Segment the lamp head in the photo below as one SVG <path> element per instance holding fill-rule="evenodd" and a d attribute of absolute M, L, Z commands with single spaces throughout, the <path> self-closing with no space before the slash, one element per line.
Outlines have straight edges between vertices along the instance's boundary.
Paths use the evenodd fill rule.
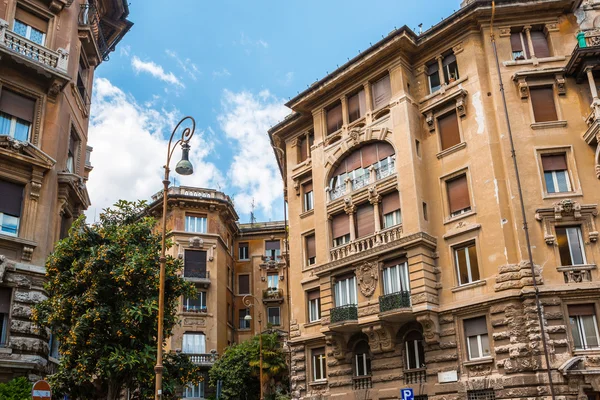
<path fill-rule="evenodd" d="M 245 321 L 251 321 L 252 319 L 251 315 L 246 315 L 244 318 Z"/>
<path fill-rule="evenodd" d="M 183 175 L 191 175 L 193 172 L 193 166 L 189 160 L 189 154 L 190 146 L 186 143 L 182 143 L 182 158 L 177 164 L 175 170 L 178 174 Z"/>

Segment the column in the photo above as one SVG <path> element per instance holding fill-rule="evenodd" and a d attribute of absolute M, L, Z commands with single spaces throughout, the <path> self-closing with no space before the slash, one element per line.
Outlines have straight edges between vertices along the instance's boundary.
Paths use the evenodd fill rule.
<path fill-rule="evenodd" d="M 529 26 L 524 26 L 523 31 L 525 32 L 528 45 L 531 58 L 535 58 L 535 53 L 532 40 L 530 30 L 531 32 L 531 26 L 527 25 Z"/>
<path fill-rule="evenodd" d="M 445 77 L 443 69 L 443 56 L 440 55 L 436 57 L 436 59 L 438 63 L 439 77 L 441 85 L 442 86 L 444 86 L 446 84 L 445 79 Z"/>
<path fill-rule="evenodd" d="M 590 89 L 593 99 L 593 103 L 599 102 L 598 101 L 598 93 L 594 78 L 592 69 L 594 68 L 590 66 L 589 66 L 585 68 L 585 72 L 586 72 Z"/>
<path fill-rule="evenodd" d="M 349 216 L 350 234 L 350 240 L 351 242 L 355 240 L 356 239 L 355 222 L 355 218 L 356 206 L 352 205 L 347 205 L 344 210 Z"/>
<path fill-rule="evenodd" d="M 343 126 L 347 126 L 349 122 L 348 115 L 348 107 L 347 100 L 346 96 L 344 96 L 340 99 L 341 101 L 342 110 Z"/>
<path fill-rule="evenodd" d="M 365 94 L 365 100 L 366 104 L 365 117 L 366 115 L 365 121 L 367 125 L 371 123 L 372 121 L 372 96 L 371 87 L 370 83 L 366 82 L 363 87 Z"/>
<path fill-rule="evenodd" d="M 381 223 L 380 216 L 379 205 L 381 201 L 381 197 L 379 194 L 378 196 L 371 198 L 370 201 L 374 208 L 375 228 L 375 232 L 377 232 L 381 231 Z"/>

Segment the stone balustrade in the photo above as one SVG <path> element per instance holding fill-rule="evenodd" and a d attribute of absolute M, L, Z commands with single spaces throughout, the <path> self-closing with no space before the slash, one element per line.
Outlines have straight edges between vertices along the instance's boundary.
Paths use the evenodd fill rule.
<path fill-rule="evenodd" d="M 353 377 L 353 389 L 356 390 L 367 389 L 371 389 L 372 387 L 372 377 L 370 376 L 355 376 L 357 377 Z"/>
<path fill-rule="evenodd" d="M 426 381 L 426 368 L 419 368 L 415 369 L 408 369 L 404 371 L 404 384 L 412 384 L 425 383 Z"/>
<path fill-rule="evenodd" d="M 187 354 L 189 357 L 191 362 L 196 365 L 202 365 L 209 366 L 213 365 L 216 361 L 219 355 L 215 352 L 210 352 L 212 353 L 194 354 Z"/>
<path fill-rule="evenodd" d="M 337 247 L 331 249 L 330 252 L 331 261 L 340 260 L 353 254 L 373 249 L 377 247 L 391 242 L 400 239 L 402 235 L 402 225 L 396 225 L 396 226 L 377 232 L 369 236 L 363 237 Z"/>
<path fill-rule="evenodd" d="M 221 192 L 215 190 L 209 189 L 199 188 L 180 186 L 171 186 L 168 190 L 168 195 L 180 195 L 208 199 L 217 199 L 226 201 L 232 204 L 234 203 L 229 196 Z M 162 190 L 151 196 L 152 201 L 159 201 L 162 197 Z"/>

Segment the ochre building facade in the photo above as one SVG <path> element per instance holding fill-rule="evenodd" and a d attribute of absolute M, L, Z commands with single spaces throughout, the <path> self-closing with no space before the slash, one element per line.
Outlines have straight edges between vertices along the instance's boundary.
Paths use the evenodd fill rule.
<path fill-rule="evenodd" d="M 45 260 L 57 241 L 66 235 L 71 224 L 90 204 L 86 183 L 92 167 L 90 161 L 91 147 L 87 146 L 90 103 L 94 70 L 104 60 L 130 28 L 128 2 L 119 0 L 8 0 L 0 2 L 0 382 L 16 376 L 26 376 L 35 380 L 53 371 L 57 361 L 57 344 L 47 332 L 33 325 L 30 320 L 32 305 L 46 298 L 44 290 Z"/>
<path fill-rule="evenodd" d="M 493 27 L 491 0 L 465 1 L 459 10 L 420 35 L 403 26 L 286 103 L 294 112 L 268 132 L 284 179 L 289 218 L 291 380 L 294 399 L 397 399 L 401 388 L 412 388 L 417 399 L 485 399 L 544 398 L 579 399 L 597 399 L 600 392 L 599 276 L 598 207 L 600 196 L 599 104 L 600 2 L 555 0 L 496 1 Z M 519 193 L 491 35 L 495 40 L 520 177 L 534 267 L 530 265 Z M 539 291 L 539 309 L 536 301 L 534 281 Z M 539 322 L 538 310 L 542 313 L 543 330 Z"/>

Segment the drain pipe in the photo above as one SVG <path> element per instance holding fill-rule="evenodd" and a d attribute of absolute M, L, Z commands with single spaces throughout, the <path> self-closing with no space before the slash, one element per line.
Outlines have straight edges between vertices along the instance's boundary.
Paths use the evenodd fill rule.
<path fill-rule="evenodd" d="M 291 394 L 292 390 L 291 361 L 291 346 L 290 342 L 291 336 L 291 323 L 290 325 L 291 318 L 290 295 L 290 285 L 289 281 L 290 273 L 289 240 L 286 200 L 284 195 L 283 202 L 284 215 L 285 243 L 285 259 L 286 263 L 285 267 L 286 271 L 286 298 L 288 317 L 288 330 L 288 354 L 289 376 L 289 393 Z"/>
<path fill-rule="evenodd" d="M 511 155 L 515 172 L 523 224 L 523 228 L 525 235 L 528 257 L 532 275 L 538 319 L 540 327 L 545 359 L 547 367 L 548 383 L 552 400 L 556 400 L 554 387 L 552 379 L 548 348 L 546 337 L 546 331 L 544 323 L 538 285 L 537 285 L 531 245 L 525 207 L 516 155 L 506 99 L 497 51 L 493 27 L 495 12 L 495 1 L 492 1 L 492 15 L 490 27 L 490 38 L 494 53 L 499 82 L 499 87 L 501 94 L 508 133 L 511 149 Z"/>

